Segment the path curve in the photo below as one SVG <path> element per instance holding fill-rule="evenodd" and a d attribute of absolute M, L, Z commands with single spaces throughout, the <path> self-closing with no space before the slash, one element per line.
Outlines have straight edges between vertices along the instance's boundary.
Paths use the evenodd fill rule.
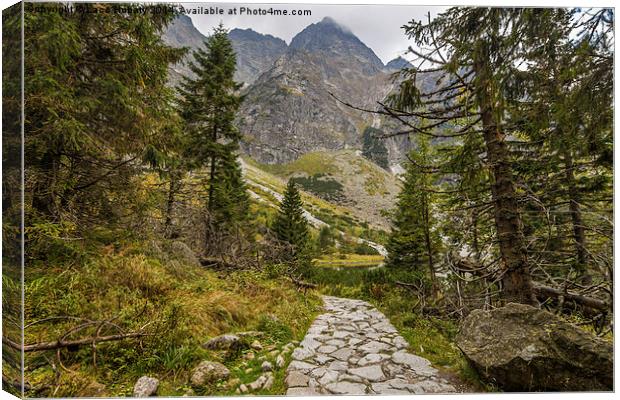
<path fill-rule="evenodd" d="M 304 339 L 293 352 L 293 360 L 288 367 L 286 381 L 287 395 L 356 394 L 402 394 L 447 393 L 456 392 L 455 388 L 439 375 L 439 371 L 432 367 L 427 359 L 406 352 L 408 344 L 382 313 L 365 301 L 324 296 L 325 308 L 327 312 L 319 316 L 313 323 Z"/>

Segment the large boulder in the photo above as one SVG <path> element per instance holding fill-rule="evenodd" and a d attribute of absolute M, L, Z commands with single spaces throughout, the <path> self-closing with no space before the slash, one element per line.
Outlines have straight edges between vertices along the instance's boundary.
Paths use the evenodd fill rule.
<path fill-rule="evenodd" d="M 201 266 L 200 262 L 198 258 L 192 249 L 186 244 L 180 241 L 173 241 L 170 245 L 170 251 L 173 258 L 187 265 L 197 267 Z"/>
<path fill-rule="evenodd" d="M 490 311 L 474 310 L 463 322 L 456 340 L 458 346 L 483 379 L 507 391 L 608 391 L 613 389 L 613 345 L 571 324 L 548 312 L 527 305 L 510 303 L 503 307 Z"/>
<path fill-rule="evenodd" d="M 221 380 L 229 379 L 230 371 L 224 365 L 218 362 L 208 361 L 202 361 L 192 372 L 190 379 L 190 383 L 195 387 L 203 387 Z"/>

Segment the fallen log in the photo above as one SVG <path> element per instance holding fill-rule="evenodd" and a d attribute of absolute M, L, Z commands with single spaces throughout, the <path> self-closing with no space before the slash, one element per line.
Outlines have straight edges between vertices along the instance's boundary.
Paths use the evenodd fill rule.
<path fill-rule="evenodd" d="M 216 269 L 234 270 L 243 269 L 239 265 L 227 262 L 223 260 L 216 258 L 205 257 L 201 257 L 199 260 L 200 264 L 204 267 Z"/>
<path fill-rule="evenodd" d="M 554 288 L 536 283 L 533 283 L 533 288 L 534 292 L 537 297 L 558 299 L 563 297 L 565 301 L 571 301 L 581 306 L 601 311 L 608 311 L 610 308 L 610 304 L 602 300 L 573 293 L 566 291 L 559 290 Z"/>
<path fill-rule="evenodd" d="M 313 283 L 302 281 L 295 278 L 291 276 L 288 277 L 297 288 L 298 291 L 303 290 L 304 295 L 305 295 L 307 290 L 310 289 L 314 289 L 318 288 L 318 285 Z"/>
<path fill-rule="evenodd" d="M 131 333 L 111 335 L 107 336 L 91 337 L 67 341 L 62 340 L 58 340 L 46 342 L 42 342 L 24 345 L 23 348 L 20 343 L 15 342 L 10 339 L 3 336 L 2 341 L 3 343 L 16 350 L 27 352 L 37 351 L 54 350 L 64 348 L 75 347 L 85 345 L 93 345 L 102 342 L 106 342 L 148 336 L 149 334 L 141 332 L 135 332 Z"/>

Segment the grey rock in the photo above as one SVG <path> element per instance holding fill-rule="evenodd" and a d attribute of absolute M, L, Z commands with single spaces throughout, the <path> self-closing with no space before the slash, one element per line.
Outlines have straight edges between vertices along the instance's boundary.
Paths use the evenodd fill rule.
<path fill-rule="evenodd" d="M 364 352 L 367 353 L 377 353 L 388 350 L 392 346 L 390 346 L 385 343 L 379 342 L 374 340 L 370 342 L 359 347 L 359 350 Z"/>
<path fill-rule="evenodd" d="M 382 361 L 390 357 L 388 355 L 375 353 L 371 353 L 366 355 L 357 361 L 357 365 L 361 366 L 365 366 L 370 364 L 374 364 Z"/>
<path fill-rule="evenodd" d="M 285 364 L 285 360 L 283 356 L 282 355 L 278 355 L 276 358 L 275 363 L 276 368 L 279 369 L 283 368 Z"/>
<path fill-rule="evenodd" d="M 300 347 L 293 350 L 292 357 L 295 360 L 303 361 L 304 360 L 311 357 L 315 354 L 314 352 L 308 349 Z"/>
<path fill-rule="evenodd" d="M 314 396 L 322 394 L 314 388 L 306 387 L 292 387 L 294 388 L 289 388 L 286 393 L 287 396 Z"/>
<path fill-rule="evenodd" d="M 329 354 L 337 350 L 337 347 L 329 345 L 324 345 L 317 348 L 317 352 L 327 354 Z"/>
<path fill-rule="evenodd" d="M 267 377 L 267 379 L 263 385 L 262 389 L 267 390 L 271 389 L 275 381 L 274 375 L 270 373 L 266 375 Z"/>
<path fill-rule="evenodd" d="M 309 378 L 306 374 L 296 371 L 289 371 L 289 372 L 285 380 L 286 386 L 290 388 L 293 387 L 303 387 L 308 385 L 308 382 Z"/>
<path fill-rule="evenodd" d="M 264 372 L 273 371 L 273 367 L 272 363 L 268 361 L 264 361 L 261 365 L 261 370 Z"/>
<path fill-rule="evenodd" d="M 209 340 L 203 344 L 203 347 L 210 350 L 234 350 L 244 348 L 245 344 L 238 335 L 234 335 L 226 334 L 219 336 L 215 337 Z"/>
<path fill-rule="evenodd" d="M 470 363 L 478 372 L 483 379 L 497 385 L 505 391 L 608 391 L 613 390 L 613 347 L 611 343 L 565 321 L 553 314 L 527 305 L 511 303 L 491 311 L 476 310 L 466 317 L 461 326 L 456 342 Z"/>
<path fill-rule="evenodd" d="M 350 348 L 342 348 L 338 350 L 331 353 L 330 356 L 339 360 L 343 361 L 347 360 L 351 357 L 354 352 L 354 350 Z"/>
<path fill-rule="evenodd" d="M 366 387 L 364 384 L 351 382 L 347 381 L 342 381 L 338 382 L 332 383 L 326 386 L 326 389 L 332 393 L 337 394 L 349 394 L 353 395 L 358 394 L 366 394 Z"/>
<path fill-rule="evenodd" d="M 178 260 L 190 266 L 199 267 L 201 266 L 200 262 L 194 251 L 189 248 L 189 246 L 182 242 L 178 241 L 173 241 L 170 245 L 170 252 L 173 257 Z"/>
<path fill-rule="evenodd" d="M 373 365 L 369 366 L 355 368 L 351 368 L 347 370 L 348 373 L 359 376 L 369 381 L 374 382 L 381 381 L 387 379 L 383 372 L 380 365 Z"/>
<path fill-rule="evenodd" d="M 211 361 L 202 361 L 197 367 L 192 370 L 190 382 L 193 386 L 200 387 L 216 382 L 220 380 L 226 379 L 230 376 L 230 372 L 222 363 Z"/>
<path fill-rule="evenodd" d="M 141 376 L 137 381 L 134 387 L 133 392 L 133 397 L 148 397 L 156 394 L 159 385 L 159 381 L 157 378 L 146 376 Z"/>
<path fill-rule="evenodd" d="M 289 365 L 289 370 L 298 370 L 302 372 L 308 372 L 313 369 L 316 368 L 316 365 L 307 362 L 294 360 Z"/>

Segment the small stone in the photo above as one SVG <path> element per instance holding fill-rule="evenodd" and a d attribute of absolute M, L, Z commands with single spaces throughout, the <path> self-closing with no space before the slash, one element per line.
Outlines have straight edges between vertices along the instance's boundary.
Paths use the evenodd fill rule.
<path fill-rule="evenodd" d="M 335 346 L 324 345 L 315 350 L 318 351 L 320 353 L 327 354 L 332 353 L 339 349 Z"/>
<path fill-rule="evenodd" d="M 348 373 L 359 376 L 370 381 L 374 382 L 383 380 L 386 378 L 381 368 L 381 366 L 377 365 L 368 366 L 357 368 L 352 368 L 347 371 Z"/>
<path fill-rule="evenodd" d="M 276 358 L 275 362 L 276 368 L 280 369 L 284 367 L 285 363 L 285 360 L 283 356 L 282 355 L 278 355 Z"/>
<path fill-rule="evenodd" d="M 345 345 L 345 342 L 342 340 L 336 339 L 332 339 L 325 342 L 325 344 L 334 346 L 339 347 L 341 347 Z"/>
<path fill-rule="evenodd" d="M 410 394 L 409 390 L 403 389 L 397 389 L 392 387 L 387 383 L 373 383 L 371 386 L 372 391 L 376 394 Z"/>
<path fill-rule="evenodd" d="M 364 352 L 367 353 L 378 353 L 389 349 L 391 347 L 390 346 L 384 343 L 376 341 L 373 340 L 368 343 L 363 345 L 359 347 L 359 350 Z"/>
<path fill-rule="evenodd" d="M 264 361 L 261 365 L 261 370 L 264 372 L 272 371 L 273 370 L 273 366 L 271 362 L 267 361 Z"/>
<path fill-rule="evenodd" d="M 293 360 L 289 365 L 289 369 L 292 370 L 298 370 L 302 372 L 308 372 L 313 369 L 316 368 L 316 365 L 312 364 L 303 361 L 299 361 Z"/>
<path fill-rule="evenodd" d="M 254 381 L 249 384 L 248 387 L 251 391 L 255 391 L 261 389 L 268 379 L 266 375 L 261 375 Z"/>
<path fill-rule="evenodd" d="M 238 336 L 234 335 L 222 335 L 211 339 L 202 345 L 203 347 L 210 350 L 232 350 L 241 349 L 244 345 L 242 340 Z"/>
<path fill-rule="evenodd" d="M 318 382 L 323 386 L 325 386 L 330 383 L 335 382 L 338 380 L 339 373 L 336 371 L 326 370 L 322 377 L 318 379 Z"/>
<path fill-rule="evenodd" d="M 338 382 L 332 383 L 326 386 L 326 389 L 335 394 L 349 394 L 353 395 L 358 394 L 366 394 L 366 387 L 364 384 L 345 381 Z"/>
<path fill-rule="evenodd" d="M 267 379 L 264 384 L 263 383 L 262 389 L 267 390 L 271 389 L 274 383 L 274 377 L 272 373 L 268 373 L 267 375 L 266 373 Z"/>
<path fill-rule="evenodd" d="M 253 369 L 251 368 L 247 368 L 244 372 L 247 374 L 249 374 L 253 372 Z"/>
<path fill-rule="evenodd" d="M 202 361 L 192 372 L 190 380 L 191 384 L 194 386 L 200 387 L 229 377 L 230 371 L 221 363 L 210 361 Z"/>
<path fill-rule="evenodd" d="M 248 388 L 245 384 L 241 384 L 239 387 L 239 391 L 242 393 L 248 393 Z"/>
<path fill-rule="evenodd" d="M 157 378 L 146 376 L 141 376 L 137 381 L 134 387 L 133 393 L 133 397 L 148 397 L 154 395 L 157 391 L 159 385 L 159 381 Z"/>
<path fill-rule="evenodd" d="M 292 387 L 287 390 L 286 395 L 289 396 L 314 396 L 322 394 L 316 390 L 317 389 L 306 387 Z"/>
<path fill-rule="evenodd" d="M 348 363 L 341 361 L 333 361 L 328 367 L 329 369 L 337 371 L 346 371 L 348 367 Z"/>
<path fill-rule="evenodd" d="M 329 356 L 323 354 L 319 354 L 314 357 L 314 361 L 318 363 L 319 365 L 323 365 L 329 361 L 333 360 L 333 358 Z"/>
<path fill-rule="evenodd" d="M 361 366 L 365 366 L 371 364 L 377 363 L 382 361 L 387 358 L 389 358 L 390 357 L 384 354 L 375 353 L 371 353 L 366 355 L 357 361 L 357 365 Z"/>
<path fill-rule="evenodd" d="M 293 351 L 292 355 L 292 359 L 302 361 L 304 360 L 311 357 L 315 354 L 314 352 L 308 349 L 302 348 L 297 348 Z"/>
<path fill-rule="evenodd" d="M 342 361 L 346 361 L 347 360 L 351 357 L 354 352 L 355 351 L 351 348 L 342 348 L 330 354 L 331 356 L 332 357 Z"/>
<path fill-rule="evenodd" d="M 352 382 L 363 383 L 363 379 L 360 377 L 355 375 L 343 374 L 341 376 L 340 374 L 338 381 L 348 381 Z"/>
<path fill-rule="evenodd" d="M 279 353 L 279 352 L 277 349 L 272 351 L 269 354 L 269 356 L 273 358 L 277 356 Z"/>
<path fill-rule="evenodd" d="M 396 346 L 396 348 L 400 350 L 405 349 L 409 346 L 408 342 L 403 338 L 401 336 L 397 336 L 393 341 L 394 346 Z"/>
<path fill-rule="evenodd" d="M 309 377 L 303 373 L 296 371 L 290 371 L 287 376 L 285 380 L 287 387 L 298 387 L 307 386 L 308 384 Z"/>
<path fill-rule="evenodd" d="M 246 360 L 253 360 L 255 358 L 255 354 L 252 352 L 248 352 L 243 355 L 243 359 Z"/>
<path fill-rule="evenodd" d="M 262 344 L 257 340 L 254 340 L 250 345 L 251 348 L 258 351 L 261 351 L 263 348 Z"/>
<path fill-rule="evenodd" d="M 431 367 L 431 363 L 427 359 L 408 353 L 404 351 L 399 351 L 392 354 L 392 361 L 398 364 L 404 364 L 410 367 L 417 374 L 427 376 L 431 376 L 436 374 L 437 370 Z"/>
<path fill-rule="evenodd" d="M 430 380 L 425 380 L 408 386 L 408 389 L 412 392 L 416 394 L 431 393 L 448 393 L 456 391 L 453 386 L 445 384 Z"/>

